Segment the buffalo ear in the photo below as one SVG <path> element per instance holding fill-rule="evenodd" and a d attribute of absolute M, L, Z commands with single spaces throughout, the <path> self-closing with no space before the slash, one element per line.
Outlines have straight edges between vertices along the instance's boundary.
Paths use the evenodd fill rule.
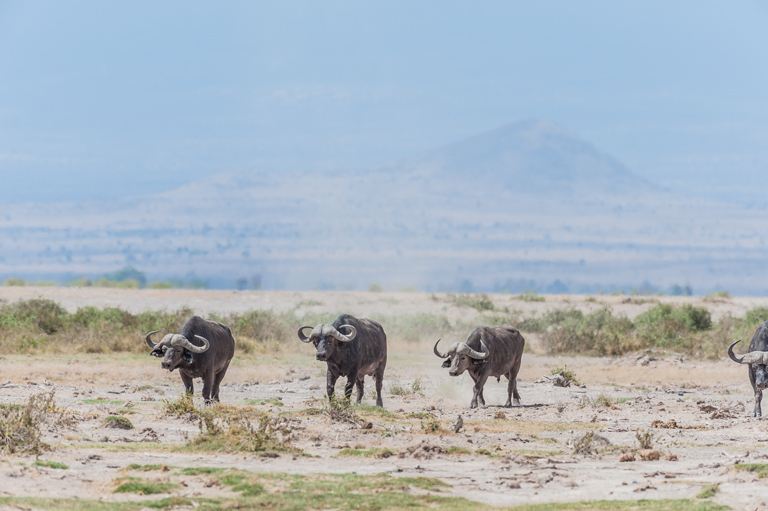
<path fill-rule="evenodd" d="M 160 351 L 155 349 L 150 352 L 150 355 L 156 357 L 162 357 L 165 355 Z"/>
<path fill-rule="evenodd" d="M 487 363 L 485 359 L 477 360 L 476 359 L 472 359 L 473 366 L 474 365 L 479 365 Z"/>
<path fill-rule="evenodd" d="M 444 368 L 449 368 L 451 364 L 451 359 L 449 358 L 442 363 L 441 367 Z"/>
<path fill-rule="evenodd" d="M 184 361 L 189 363 L 192 362 L 192 354 L 186 349 L 185 348 L 182 354 L 182 358 Z"/>

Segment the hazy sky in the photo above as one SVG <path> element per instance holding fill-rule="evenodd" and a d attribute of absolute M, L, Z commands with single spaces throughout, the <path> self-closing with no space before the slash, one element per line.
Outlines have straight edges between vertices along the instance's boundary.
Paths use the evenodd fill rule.
<path fill-rule="evenodd" d="M 766 199 L 768 173 L 768 3 L 685 1 L 390 2 L 252 2 L 135 1 L 131 2 L 0 1 L 0 202 L 112 198 L 168 189 L 209 174 L 238 169 L 360 168 L 385 163 L 525 118 L 543 118 L 568 127 L 647 178 L 679 190 L 718 195 L 745 202 Z"/>

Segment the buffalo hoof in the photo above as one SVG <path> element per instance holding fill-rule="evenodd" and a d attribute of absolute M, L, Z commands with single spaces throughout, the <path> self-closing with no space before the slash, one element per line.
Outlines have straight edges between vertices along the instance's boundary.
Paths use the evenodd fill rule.
<path fill-rule="evenodd" d="M 470 409 L 474 409 L 477 408 L 477 404 L 475 403 L 474 403 L 470 405 Z"/>
<path fill-rule="evenodd" d="M 513 402 L 513 406 L 518 407 L 522 406 L 521 405 L 520 401 L 517 399 L 516 398 Z"/>

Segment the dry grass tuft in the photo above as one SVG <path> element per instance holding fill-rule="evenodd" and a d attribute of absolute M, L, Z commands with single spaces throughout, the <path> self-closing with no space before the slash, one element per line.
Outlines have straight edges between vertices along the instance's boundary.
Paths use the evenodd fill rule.
<path fill-rule="evenodd" d="M 41 440 L 41 431 L 43 427 L 47 428 L 71 426 L 73 422 L 72 416 L 65 411 L 57 407 L 54 400 L 55 392 L 31 395 L 26 405 L 0 405 L 0 452 L 11 454 L 16 453 L 38 453 L 51 448 Z"/>

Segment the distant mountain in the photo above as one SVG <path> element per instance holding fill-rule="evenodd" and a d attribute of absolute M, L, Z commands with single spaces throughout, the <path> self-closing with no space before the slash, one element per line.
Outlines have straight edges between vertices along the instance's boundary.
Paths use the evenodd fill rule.
<path fill-rule="evenodd" d="M 386 166 L 356 171 L 272 173 L 253 171 L 231 172 L 196 181 L 169 192 L 110 203 L 31 204 L 0 207 L 0 276 L 63 278 L 67 275 L 95 275 L 131 264 L 154 278 L 194 276 L 209 279 L 214 287 L 233 287 L 237 279 L 260 274 L 265 288 L 298 289 L 312 288 L 365 289 L 372 282 L 389 288 L 414 287 L 426 290 L 486 290 L 595 291 L 621 286 L 691 284 L 696 292 L 721 286 L 740 293 L 765 293 L 768 283 L 762 275 L 766 262 L 764 233 L 768 232 L 765 211 L 681 198 L 638 178 L 619 162 L 563 128 L 544 121 L 524 121 Z"/>
<path fill-rule="evenodd" d="M 400 168 L 406 172 L 413 171 L 420 172 L 438 179 L 470 178 L 475 182 L 479 179 L 496 190 L 500 187 L 504 190 L 539 194 L 554 193 L 569 194 L 578 193 L 629 193 L 659 191 L 656 187 L 636 176 L 614 158 L 601 152 L 597 148 L 561 127 L 545 121 L 531 120 L 509 125 L 450 145 L 404 162 Z"/>

